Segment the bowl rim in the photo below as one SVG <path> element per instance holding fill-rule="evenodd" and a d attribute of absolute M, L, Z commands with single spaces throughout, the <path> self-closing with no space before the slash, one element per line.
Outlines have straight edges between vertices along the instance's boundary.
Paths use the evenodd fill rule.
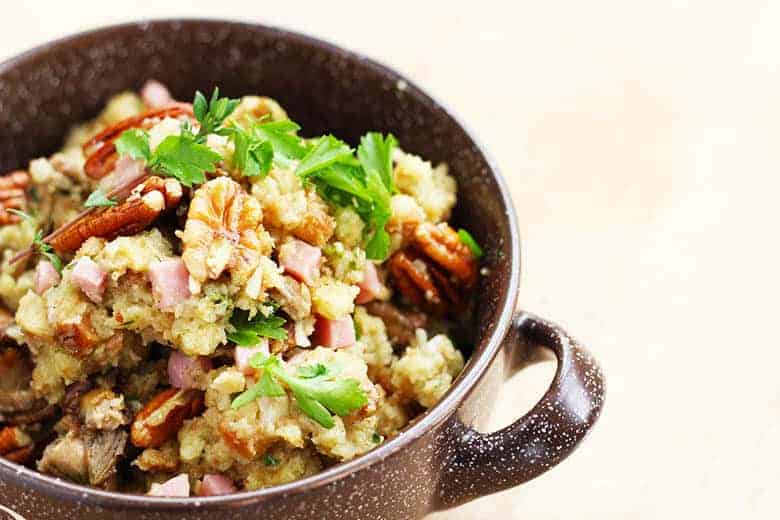
<path fill-rule="evenodd" d="M 505 294 L 491 328 L 476 348 L 449 390 L 437 404 L 418 416 L 395 437 L 368 452 L 349 461 L 340 463 L 316 474 L 288 483 L 261 489 L 220 496 L 171 498 L 106 491 L 74 483 L 41 473 L 0 458 L 0 476 L 23 486 L 28 486 L 46 495 L 65 500 L 86 501 L 91 505 L 110 508 L 120 506 L 125 509 L 151 509 L 167 511 L 191 507 L 203 508 L 229 506 L 238 507 L 282 496 L 295 495 L 322 487 L 390 457 L 410 443 L 443 424 L 470 394 L 500 350 L 515 312 L 520 283 L 521 243 L 515 207 L 506 181 L 492 156 L 473 131 L 453 110 L 397 71 L 377 60 L 315 36 L 265 23 L 247 22 L 228 18 L 165 17 L 103 25 L 70 34 L 45 42 L 0 62 L 0 75 L 28 61 L 41 58 L 58 47 L 92 39 L 126 29 L 146 29 L 153 26 L 203 24 L 226 25 L 275 33 L 281 38 L 317 48 L 350 60 L 355 60 L 382 76 L 405 83 L 405 93 L 443 111 L 473 143 L 485 160 L 498 187 L 498 195 L 504 207 L 509 231 L 510 262 Z"/>

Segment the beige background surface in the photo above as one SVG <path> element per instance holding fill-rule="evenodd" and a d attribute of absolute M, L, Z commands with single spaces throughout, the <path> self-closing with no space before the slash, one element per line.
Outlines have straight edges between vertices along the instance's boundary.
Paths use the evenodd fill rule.
<path fill-rule="evenodd" d="M 310 32 L 365 53 L 400 69 L 454 108 L 475 128 L 510 180 L 525 241 L 522 306 L 561 322 L 593 349 L 610 377 L 606 411 L 594 435 L 565 464 L 522 488 L 484 499 L 436 517 L 442 519 L 778 518 L 780 394 L 778 337 L 775 329 L 778 286 L 777 193 L 780 181 L 780 2 L 745 2 L 561 2 L 315 2 L 45 2 L 24 0 L 2 4 L 0 53 L 6 57 L 44 40 L 108 22 L 169 15 L 216 16 L 268 22 Z M 533 403 L 552 374 L 552 365 L 533 368 L 507 385 L 496 407 L 494 428 L 508 423 Z"/>

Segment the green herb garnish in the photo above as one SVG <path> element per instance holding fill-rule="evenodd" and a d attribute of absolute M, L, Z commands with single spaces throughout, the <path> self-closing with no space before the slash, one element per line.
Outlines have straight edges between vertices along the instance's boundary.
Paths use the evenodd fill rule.
<path fill-rule="evenodd" d="M 57 271 L 61 274 L 63 269 L 63 265 L 62 261 L 54 251 L 51 245 L 45 242 L 42 230 L 36 230 L 31 247 L 31 249 L 47 259 Z M 28 222 L 31 226 L 35 227 L 35 222 L 32 216 L 20 210 L 14 209 L 13 208 L 6 211 L 15 214 Z"/>
<path fill-rule="evenodd" d="M 466 230 L 461 228 L 456 232 L 461 242 L 468 247 L 476 258 L 479 258 L 483 256 L 483 251 L 471 234 Z"/>
<path fill-rule="evenodd" d="M 260 381 L 235 398 L 232 403 L 232 408 L 236 409 L 260 397 L 275 397 L 285 395 L 284 386 L 292 393 L 300 410 L 306 415 L 325 428 L 331 429 L 335 424 L 332 415 L 345 416 L 362 407 L 367 403 L 367 395 L 362 389 L 359 381 L 353 378 L 334 379 L 334 371 L 319 363 L 313 367 L 301 367 L 296 375 L 291 375 L 286 369 L 280 357 L 259 353 L 252 358 L 249 363 L 253 368 L 264 371 Z M 302 369 L 305 376 L 300 375 Z"/>
<path fill-rule="evenodd" d="M 92 192 L 89 196 L 85 202 L 84 207 L 88 208 L 97 207 L 109 207 L 117 205 L 117 201 L 113 199 L 107 197 L 105 193 L 99 188 Z"/>
<path fill-rule="evenodd" d="M 301 138 L 296 135 L 297 131 L 301 129 L 297 124 L 289 120 L 279 120 L 281 121 L 261 122 L 253 126 L 253 132 L 259 137 L 267 141 L 271 144 L 273 151 L 273 158 L 276 163 L 285 166 L 289 166 L 291 161 L 301 159 L 306 155 L 307 149 Z"/>
<path fill-rule="evenodd" d="M 375 132 L 369 132 L 362 137 L 357 155 L 361 164 L 366 171 L 372 169 L 378 172 L 388 191 L 392 193 L 394 189 L 392 175 L 392 153 L 398 143 L 393 135 L 389 134 L 384 138 L 381 133 Z"/>
<path fill-rule="evenodd" d="M 232 330 L 227 333 L 227 338 L 234 343 L 241 346 L 253 346 L 257 345 L 262 337 L 280 340 L 287 339 L 287 332 L 283 327 L 286 322 L 284 318 L 272 314 L 268 316 L 258 313 L 250 319 L 248 310 L 235 309 L 230 319 L 230 323 Z"/>
<path fill-rule="evenodd" d="M 280 464 L 280 460 L 273 456 L 273 455 L 266 453 L 263 458 L 263 461 L 266 466 L 276 466 Z"/>
<path fill-rule="evenodd" d="M 54 251 L 51 245 L 43 241 L 43 234 L 41 230 L 38 230 L 33 241 L 33 247 L 38 253 L 49 261 L 57 271 L 61 274 L 63 269 L 63 264 L 61 259 Z"/>
<path fill-rule="evenodd" d="M 156 173 L 176 178 L 186 186 L 203 183 L 206 172 L 214 171 L 218 162 L 222 160 L 222 156 L 204 145 L 207 135 L 219 132 L 221 124 L 235 109 L 240 101 L 226 98 L 219 98 L 219 90 L 215 89 L 211 101 L 207 102 L 201 93 L 197 91 L 193 105 L 193 109 L 200 126 L 198 133 L 194 134 L 187 123 L 183 124 L 179 135 L 172 135 L 165 138 L 152 153 L 150 146 L 148 132 L 138 129 L 130 129 L 123 132 L 114 143 L 119 154 L 146 161 L 148 169 Z"/>
<path fill-rule="evenodd" d="M 240 99 L 219 98 L 219 88 L 215 86 L 210 102 L 207 102 L 205 97 L 200 91 L 196 91 L 193 103 L 193 112 L 200 125 L 199 133 L 194 137 L 198 143 L 203 143 L 208 135 L 213 133 L 217 133 L 223 123 L 233 112 L 240 103 Z"/>
<path fill-rule="evenodd" d="M 391 155 L 396 142 L 394 137 L 382 138 L 381 134 L 369 133 L 364 136 L 358 149 L 356 160 L 353 150 L 345 143 L 330 135 L 321 137 L 300 162 L 296 170 L 298 175 L 316 185 L 320 194 L 326 201 L 339 206 L 352 206 L 369 226 L 369 237 L 366 246 L 367 259 L 384 260 L 389 252 L 390 238 L 384 227 L 391 216 L 390 197 L 393 189 Z"/>
<path fill-rule="evenodd" d="M 383 436 L 375 432 L 372 435 L 372 442 L 376 444 L 377 444 L 381 443 L 384 439 Z"/>
<path fill-rule="evenodd" d="M 274 163 L 286 168 L 295 167 L 296 174 L 316 187 L 318 192 L 328 203 L 343 207 L 353 207 L 366 223 L 366 254 L 369 259 L 384 260 L 389 253 L 390 239 L 385 227 L 391 215 L 390 197 L 394 190 L 392 175 L 392 153 L 398 142 L 393 136 L 370 132 L 363 136 L 356 152 L 342 141 L 330 135 L 307 141 L 296 135 L 300 127 L 290 120 L 272 121 L 258 120 L 246 126 L 236 123 L 223 127 L 225 121 L 239 104 L 239 100 L 218 97 L 220 92 L 216 88 L 209 102 L 202 93 L 197 92 L 193 104 L 193 111 L 200 127 L 196 135 L 185 122 L 179 136 L 167 136 L 152 153 L 148 133 L 139 129 L 126 130 L 115 142 L 118 153 L 146 161 L 147 169 L 160 174 L 174 177 L 187 186 L 205 182 L 205 172 L 213 171 L 223 158 L 204 144 L 208 134 L 218 134 L 229 138 L 234 144 L 233 164 L 245 177 L 266 176 Z"/>
<path fill-rule="evenodd" d="M 229 136 L 234 143 L 235 150 L 233 157 L 233 161 L 235 165 L 245 177 L 261 176 L 266 176 L 271 167 L 274 154 L 271 143 L 258 138 L 251 132 L 235 127 Z"/>

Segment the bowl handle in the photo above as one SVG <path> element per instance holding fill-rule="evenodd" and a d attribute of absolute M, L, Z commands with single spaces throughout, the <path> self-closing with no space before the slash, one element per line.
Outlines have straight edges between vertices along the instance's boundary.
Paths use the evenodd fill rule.
<path fill-rule="evenodd" d="M 557 325 L 521 311 L 515 318 L 506 345 L 508 360 L 507 377 L 538 361 L 550 358 L 550 350 L 557 359 L 557 370 L 550 387 L 533 409 L 509 426 L 494 433 L 482 434 L 456 419 L 443 433 L 448 439 L 443 444 L 455 447 L 445 455 L 444 468 L 439 484 L 437 509 L 449 508 L 479 497 L 514 487 L 535 478 L 564 460 L 590 432 L 601 412 L 604 400 L 605 380 L 602 371 L 590 354 Z"/>

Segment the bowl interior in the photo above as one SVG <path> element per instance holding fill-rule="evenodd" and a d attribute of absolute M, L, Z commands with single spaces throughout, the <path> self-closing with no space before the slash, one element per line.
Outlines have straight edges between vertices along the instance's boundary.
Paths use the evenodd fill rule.
<path fill-rule="evenodd" d="M 459 184 L 458 203 L 453 217 L 454 225 L 468 228 L 485 250 L 486 275 L 481 278 L 474 320 L 465 326 L 467 341 L 462 344 L 467 355 L 473 347 L 479 353 L 488 348 L 490 337 L 507 305 L 514 303 L 517 274 L 510 271 L 519 269 L 513 211 L 507 193 L 485 154 L 453 116 L 423 92 L 394 72 L 370 60 L 315 39 L 269 27 L 221 21 L 187 20 L 183 21 L 157 21 L 111 27 L 73 36 L 37 48 L 0 65 L 0 172 L 26 167 L 28 160 L 57 151 L 70 125 L 95 115 L 111 95 L 126 89 L 138 89 L 147 78 L 155 78 L 168 85 L 178 99 L 189 99 L 196 89 L 209 93 L 216 85 L 227 95 L 263 94 L 276 98 L 302 127 L 304 135 L 317 135 L 328 132 L 355 144 L 363 133 L 372 129 L 395 134 L 404 149 L 436 163 L 446 161 Z M 460 380 L 474 367 L 470 363 Z M 495 349 L 500 338 L 492 342 Z"/>

